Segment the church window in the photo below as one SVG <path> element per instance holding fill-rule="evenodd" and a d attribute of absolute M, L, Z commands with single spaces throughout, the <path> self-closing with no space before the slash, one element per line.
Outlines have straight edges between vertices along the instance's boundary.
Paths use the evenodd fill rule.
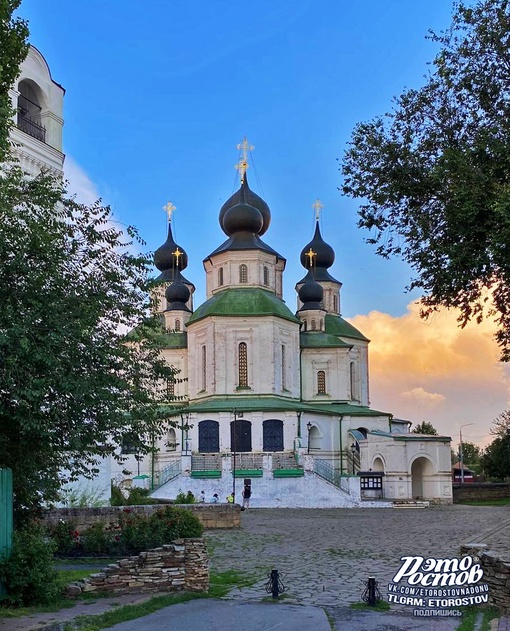
<path fill-rule="evenodd" d="M 198 451 L 201 453 L 215 453 L 219 452 L 219 422 L 212 420 L 206 420 L 204 421 L 200 421 L 198 425 Z"/>
<path fill-rule="evenodd" d="M 239 387 L 248 387 L 248 373 L 247 350 L 247 345 L 244 341 L 239 344 L 238 351 Z"/>
<path fill-rule="evenodd" d="M 264 266 L 263 271 L 263 282 L 264 286 L 268 286 L 269 284 L 269 271 L 267 266 Z"/>
<path fill-rule="evenodd" d="M 275 419 L 263 421 L 263 452 L 275 452 L 284 450 L 284 444 L 283 421 Z"/>
<path fill-rule="evenodd" d="M 176 319 L 175 324 L 175 331 L 180 331 L 181 327 L 180 324 L 180 320 L 178 319 Z"/>
<path fill-rule="evenodd" d="M 351 361 L 350 366 L 350 383 L 351 397 L 352 401 L 357 399 L 356 392 L 356 376 L 355 363 Z"/>
<path fill-rule="evenodd" d="M 167 433 L 166 451 L 176 451 L 177 446 L 175 429 L 171 428 L 170 428 Z"/>
<path fill-rule="evenodd" d="M 242 263 L 239 267 L 239 282 L 242 283 L 247 283 L 248 281 L 248 270 L 247 265 L 243 264 Z"/>
<path fill-rule="evenodd" d="M 202 391 L 206 391 L 207 364 L 207 350 L 205 345 L 203 345 L 202 348 L 202 387 Z"/>
<path fill-rule="evenodd" d="M 334 293 L 333 300 L 333 308 L 334 312 L 338 312 L 338 296 L 335 294 Z"/>
<path fill-rule="evenodd" d="M 224 276 L 223 267 L 220 267 L 218 271 L 218 286 L 222 286 L 224 283 Z"/>
<path fill-rule="evenodd" d="M 325 371 L 321 370 L 317 372 L 317 393 L 320 394 L 325 394 L 326 392 L 326 378 Z"/>
<path fill-rule="evenodd" d="M 320 330 L 323 330 L 323 319 L 320 320 L 320 324 L 319 326 Z"/>
<path fill-rule="evenodd" d="M 138 454 L 139 452 L 140 444 L 139 440 L 135 435 L 131 434 L 126 434 L 122 439 L 121 448 L 122 454 Z"/>
<path fill-rule="evenodd" d="M 42 109 L 36 91 L 29 81 L 22 80 L 18 87 L 19 91 L 18 102 L 17 127 L 31 136 L 45 143 L 45 129 L 41 122 L 41 113 Z"/>
<path fill-rule="evenodd" d="M 303 323 L 303 331 L 306 332 L 307 330 L 307 324 L 306 319 Z"/>
<path fill-rule="evenodd" d="M 286 388 L 286 362 L 285 349 L 285 345 L 281 345 L 281 372 L 282 370 L 281 377 L 282 389 L 285 390 Z"/>
<path fill-rule="evenodd" d="M 252 452 L 252 439 L 251 422 L 243 419 L 236 418 L 231 424 L 230 430 L 231 432 L 231 452 Z"/>
<path fill-rule="evenodd" d="M 313 318 L 311 321 L 311 330 L 314 331 L 316 330 L 316 322 Z"/>

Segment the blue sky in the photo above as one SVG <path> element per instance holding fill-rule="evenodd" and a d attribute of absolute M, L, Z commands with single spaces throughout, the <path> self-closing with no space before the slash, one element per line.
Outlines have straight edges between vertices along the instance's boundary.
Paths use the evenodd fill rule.
<path fill-rule="evenodd" d="M 186 276 L 196 284 L 198 303 L 204 299 L 203 258 L 225 239 L 217 223 L 218 210 L 234 189 L 237 145 L 245 135 L 255 148 L 249 175 L 250 186 L 267 200 L 272 211 L 272 225 L 264 239 L 288 259 L 284 295 L 291 309 L 295 304 L 294 283 L 303 276 L 298 254 L 313 234 L 313 201 L 318 197 L 323 201 L 322 234 L 337 252 L 334 275 L 343 282 L 342 311 L 347 317 L 377 309 L 396 315 L 403 313 L 410 298 L 403 290 L 411 273 L 401 262 L 378 259 L 356 226 L 356 203 L 341 196 L 338 163 L 355 123 L 389 110 L 392 97 L 406 87 L 419 85 L 436 48 L 424 38 L 429 28 L 440 30 L 450 24 L 451 3 L 444 0 L 364 0 L 360 2 L 341 0 L 258 0 L 242 3 L 223 0 L 153 0 L 143 3 L 127 0 L 72 2 L 65 0 L 23 0 L 19 13 L 30 21 L 31 41 L 47 59 L 54 79 L 66 88 L 64 142 L 65 153 L 82 168 L 121 222 L 136 225 L 151 251 L 164 242 L 165 216 L 161 208 L 169 199 L 178 207 L 174 217 L 177 240 L 189 253 L 190 263 Z"/>
<path fill-rule="evenodd" d="M 110 204 L 119 222 L 136 225 L 151 251 L 166 239 L 166 216 L 161 207 L 170 199 L 177 208 L 173 220 L 177 242 L 187 250 L 190 263 L 184 275 L 197 286 L 195 306 L 205 299 L 205 277 L 201 261 L 226 238 L 218 226 L 218 209 L 236 188 L 237 145 L 246 135 L 255 148 L 249 174 L 250 186 L 270 204 L 273 223 L 263 239 L 288 259 L 283 294 L 290 308 L 295 309 L 294 285 L 304 274 L 298 254 L 313 235 L 313 203 L 318 196 L 324 205 L 321 223 L 323 236 L 337 252 L 332 274 L 342 282 L 342 312 L 372 340 L 370 353 L 372 406 L 416 422 L 428 421 L 456 441 L 461 424 L 474 423 L 463 432 L 464 439 L 487 444 L 489 423 L 509 405 L 510 371 L 499 364 L 491 323 L 458 330 L 455 313 L 439 314 L 427 322 L 420 321 L 412 296 L 403 291 L 413 274 L 402 262 L 378 258 L 357 226 L 357 202 L 341 197 L 339 163 L 355 124 L 390 110 L 393 97 L 407 87 L 420 87 L 436 49 L 425 37 L 429 29 L 439 31 L 450 26 L 452 3 L 448 0 L 254 0 L 245 3 L 222 0 L 86 0 L 23 0 L 19 13 L 30 21 L 31 41 L 47 59 L 54 79 L 66 88 L 64 142 L 68 172 L 78 187 Z"/>

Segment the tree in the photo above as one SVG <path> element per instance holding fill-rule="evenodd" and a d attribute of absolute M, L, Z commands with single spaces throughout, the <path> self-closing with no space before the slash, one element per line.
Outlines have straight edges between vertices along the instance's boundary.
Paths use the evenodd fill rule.
<path fill-rule="evenodd" d="M 423 422 L 417 425 L 416 426 L 412 431 L 412 433 L 420 434 L 433 435 L 438 435 L 438 433 L 431 423 L 424 421 Z"/>
<path fill-rule="evenodd" d="M 482 452 L 481 448 L 475 444 L 471 442 L 464 442 L 463 440 L 462 444 L 463 458 L 463 462 L 469 464 L 477 464 L 480 460 Z"/>
<path fill-rule="evenodd" d="M 415 275 L 408 287 L 423 290 L 422 318 L 443 307 L 459 308 L 459 325 L 464 326 L 472 319 L 479 322 L 486 316 L 494 317 L 498 327 L 496 337 L 504 361 L 510 360 L 510 256 L 510 107 L 510 9 L 508 0 L 479 0 L 472 8 L 461 2 L 455 4 L 452 24 L 447 31 L 429 35 L 440 47 L 422 88 L 405 90 L 396 100 L 392 112 L 356 126 L 342 164 L 344 180 L 342 190 L 347 195 L 364 200 L 359 211 L 359 226 L 371 231 L 369 242 L 377 245 L 377 253 L 385 257 L 398 255 L 411 266 Z"/>
<path fill-rule="evenodd" d="M 19 7 L 21 0 L 0 0 L 0 122 L 0 162 L 4 160 L 8 149 L 8 133 L 11 122 L 12 110 L 9 95 L 9 90 L 13 85 L 19 73 L 19 66 L 26 56 L 28 51 L 28 29 L 26 21 L 20 18 L 13 18 L 12 14 Z"/>
<path fill-rule="evenodd" d="M 480 461 L 484 472 L 488 476 L 503 480 L 510 476 L 510 411 L 507 410 L 495 419 L 490 430 L 491 434 L 496 436 L 492 443 L 484 450 Z"/>
<path fill-rule="evenodd" d="M 128 229 L 129 239 L 112 225 L 110 209 L 97 203 L 88 208 L 67 197 L 61 183 L 44 176 L 28 181 L 18 168 L 4 166 L 0 181 L 0 466 L 12 468 L 16 516 L 35 510 L 44 502 L 56 499 L 59 488 L 66 480 L 82 474 L 91 476 L 100 457 L 111 456 L 119 458 L 117 449 L 126 435 L 136 440 L 139 453 L 150 452 L 154 439 L 167 431 L 169 421 L 161 411 L 161 403 L 168 401 L 165 384 L 175 373 L 165 364 L 160 354 L 161 321 L 151 314 L 148 293 L 151 289 L 149 257 L 133 253 L 133 241 L 137 241 L 135 229 Z M 126 344 L 126 331 L 133 330 L 130 341 Z"/>

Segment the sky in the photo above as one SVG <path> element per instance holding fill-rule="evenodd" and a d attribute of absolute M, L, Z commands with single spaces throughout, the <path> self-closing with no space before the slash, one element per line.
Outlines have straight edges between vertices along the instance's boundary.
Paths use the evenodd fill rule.
<path fill-rule="evenodd" d="M 65 170 L 71 189 L 87 202 L 101 196 L 121 224 L 137 226 L 148 250 L 154 251 L 166 239 L 166 216 L 161 207 L 169 200 L 177 207 L 172 220 L 175 240 L 188 252 L 189 264 L 184 275 L 196 285 L 195 307 L 206 299 L 202 260 L 226 238 L 218 225 L 218 209 L 237 187 L 235 164 L 240 160 L 237 146 L 246 136 L 253 147 L 248 174 L 250 185 L 271 207 L 272 223 L 263 240 L 287 259 L 283 298 L 295 310 L 295 283 L 305 275 L 298 256 L 313 235 L 314 222 L 313 202 L 319 197 L 324 206 L 321 217 L 322 235 L 337 253 L 331 273 L 342 282 L 341 313 L 370 338 L 371 406 L 414 422 L 429 421 L 456 444 L 461 425 L 464 439 L 483 445 L 490 442 L 489 425 L 508 405 L 510 373 L 497 360 L 499 352 L 492 338 L 494 326 L 488 322 L 458 330 L 455 313 L 443 312 L 427 322 L 420 321 L 416 304 L 419 293 L 405 293 L 413 272 L 402 261 L 381 259 L 365 241 L 369 235 L 356 227 L 358 202 L 342 196 L 339 164 L 355 125 L 391 110 L 393 98 L 406 88 L 419 87 L 437 48 L 426 36 L 429 30 L 439 31 L 449 26 L 452 9 L 450 0 L 254 0 L 242 3 L 225 0 L 88 0 L 84 2 L 23 0 L 18 13 L 29 21 L 30 41 L 45 55 L 54 79 L 65 88 L 64 133 Z"/>

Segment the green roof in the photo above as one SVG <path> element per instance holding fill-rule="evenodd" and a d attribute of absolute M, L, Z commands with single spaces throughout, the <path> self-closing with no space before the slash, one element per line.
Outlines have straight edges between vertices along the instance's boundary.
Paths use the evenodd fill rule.
<path fill-rule="evenodd" d="M 320 331 L 312 331 L 310 332 L 302 332 L 300 335 L 300 344 L 301 348 L 328 348 L 332 347 L 345 348 L 352 348 L 352 345 L 344 342 L 337 337 Z"/>
<path fill-rule="evenodd" d="M 231 411 L 235 408 L 238 412 L 261 411 L 298 411 L 335 416 L 368 416 L 372 417 L 379 416 L 389 416 L 388 413 L 377 411 L 364 406 L 358 406 L 347 403 L 325 403 L 303 402 L 296 399 L 282 397 L 255 395 L 251 396 L 237 395 L 212 397 L 201 401 L 199 400 L 186 406 L 173 406 L 167 410 L 175 414 L 191 412 L 199 413 Z"/>
<path fill-rule="evenodd" d="M 298 318 L 292 313 L 282 300 L 270 291 L 259 288 L 228 288 L 217 293 L 198 308 L 193 314 L 188 322 L 188 325 L 210 316 L 231 316 L 238 317 L 261 316 L 274 316 L 295 322 L 300 322 Z"/>
<path fill-rule="evenodd" d="M 366 341 L 370 341 L 364 335 L 340 316 L 330 314 L 326 314 L 325 319 L 325 330 L 327 334 L 335 335 L 335 336 L 351 338 Z"/>
<path fill-rule="evenodd" d="M 409 441 L 430 442 L 432 441 L 449 442 L 451 441 L 451 437 L 439 435 L 420 434 L 410 433 L 393 433 L 387 432 L 380 430 L 373 430 L 368 432 L 369 434 L 377 436 L 388 437 L 393 439 L 397 441 Z"/>

